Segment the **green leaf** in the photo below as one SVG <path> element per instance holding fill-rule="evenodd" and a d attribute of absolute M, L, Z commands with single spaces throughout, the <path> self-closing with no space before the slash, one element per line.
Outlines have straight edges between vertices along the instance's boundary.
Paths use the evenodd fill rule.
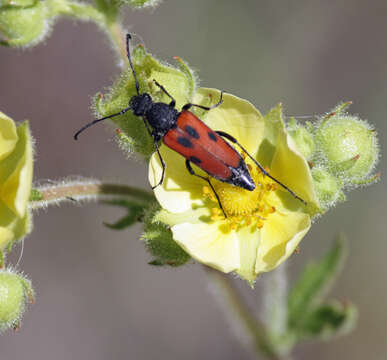
<path fill-rule="evenodd" d="M 340 270 L 345 253 L 343 236 L 339 236 L 329 251 L 320 261 L 311 263 L 307 265 L 289 294 L 288 303 L 288 325 L 290 329 L 295 329 L 303 322 L 305 317 L 312 311 L 317 304 L 321 302 L 322 298 L 332 286 L 335 278 Z"/>
<path fill-rule="evenodd" d="M 114 223 L 110 223 L 104 222 L 104 225 L 111 229 L 118 230 L 122 230 L 134 224 L 140 220 L 145 210 L 145 205 L 140 204 L 131 202 L 127 200 L 119 200 L 109 201 L 105 201 L 106 204 L 114 205 L 123 207 L 127 209 L 128 214 L 116 222 Z"/>
<path fill-rule="evenodd" d="M 357 320 L 357 315 L 358 313 L 356 307 L 352 304 L 335 301 L 330 303 L 322 305 L 310 312 L 304 317 L 302 325 L 297 331 L 298 339 L 314 339 L 319 338 L 325 340 L 327 340 L 335 336 L 347 334 L 355 327 Z"/>

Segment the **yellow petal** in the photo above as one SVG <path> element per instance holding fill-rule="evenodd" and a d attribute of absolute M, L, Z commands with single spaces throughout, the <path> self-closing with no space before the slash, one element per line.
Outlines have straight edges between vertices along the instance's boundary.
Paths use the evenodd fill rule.
<path fill-rule="evenodd" d="M 279 265 L 291 255 L 295 250 L 297 246 L 309 229 L 311 224 L 309 215 L 302 213 L 282 210 L 272 213 L 261 230 L 261 242 L 258 249 L 257 260 L 255 271 L 258 274 L 262 272 L 270 271 Z"/>
<path fill-rule="evenodd" d="M 175 241 L 188 253 L 195 259 L 200 262 L 226 273 L 236 270 L 240 267 L 239 242 L 237 235 L 233 231 L 227 234 L 220 232 L 218 223 L 209 224 L 207 223 L 194 224 L 188 223 L 182 223 L 172 227 L 173 236 Z"/>
<path fill-rule="evenodd" d="M 0 160 L 4 159 L 7 156 L 13 151 L 17 142 L 18 138 L 15 124 L 12 119 L 5 115 L 4 113 L 0 112 Z"/>
<path fill-rule="evenodd" d="M 10 226 L 9 228 L 12 229 L 14 235 L 13 235 L 15 240 L 19 240 L 26 236 L 27 234 L 31 232 L 32 228 L 32 224 L 29 212 L 27 210 L 23 218 L 17 217 L 16 217 L 14 221 Z"/>
<path fill-rule="evenodd" d="M 27 123 L 25 123 L 17 128 L 19 139 L 13 153 L 6 158 L 0 165 L 1 174 L 6 177 L 2 186 L 1 187 L 1 197 L 4 203 L 20 217 L 24 217 L 26 211 L 27 205 L 31 190 L 33 171 L 33 156 L 31 140 Z"/>
<path fill-rule="evenodd" d="M 0 250 L 4 249 L 9 243 L 13 240 L 14 234 L 10 229 L 4 227 L 0 227 Z"/>
<path fill-rule="evenodd" d="M 246 280 L 250 281 L 254 281 L 257 275 L 256 272 L 256 265 L 258 249 L 261 239 L 260 230 L 251 231 L 250 227 L 246 227 L 237 232 L 239 240 L 240 248 L 240 268 L 235 272 L 239 273 L 237 274 Z"/>
<path fill-rule="evenodd" d="M 185 166 L 185 159 L 179 154 L 165 146 L 161 146 L 160 152 L 166 164 L 165 178 L 162 184 L 154 189 L 155 196 L 163 208 L 173 213 L 178 213 L 190 210 L 194 207 L 203 205 L 203 195 L 202 190 L 206 183 L 205 181 L 189 173 Z M 151 158 L 149 168 L 149 181 L 152 187 L 159 183 L 162 175 L 162 166 L 157 154 L 158 153 L 154 153 Z"/>
<path fill-rule="evenodd" d="M 315 213 L 319 208 L 319 203 L 314 190 L 312 177 L 309 165 L 304 157 L 298 150 L 292 138 L 287 133 L 283 119 L 281 103 L 268 113 L 265 117 L 265 141 L 259 152 L 264 159 L 260 159 L 269 167 L 272 175 L 292 190 L 299 196 L 307 202 L 310 210 Z M 284 194 L 288 199 L 290 194 Z"/>
<path fill-rule="evenodd" d="M 14 235 L 13 226 L 17 220 L 18 219 L 16 215 L 2 202 L 0 200 L 0 250 L 4 249 L 13 239 L 14 241 Z"/>
<path fill-rule="evenodd" d="M 309 166 L 306 160 L 298 150 L 291 137 L 283 131 L 278 136 L 276 150 L 272 161 L 271 170 L 271 174 L 291 189 L 311 206 L 313 205 L 317 208 L 319 208 L 319 203 L 313 187 L 313 180 Z"/>
<path fill-rule="evenodd" d="M 227 93 L 223 94 L 223 103 L 218 107 L 204 113 L 202 120 L 215 131 L 224 131 L 232 136 L 242 144 L 252 156 L 255 156 L 264 134 L 264 119 L 260 112 L 248 101 Z M 220 99 L 220 91 L 216 89 L 200 88 L 196 93 L 193 102 L 197 104 L 209 105 L 209 99 L 212 99 L 211 105 L 215 103 Z M 235 146 L 238 151 L 241 149 Z"/>

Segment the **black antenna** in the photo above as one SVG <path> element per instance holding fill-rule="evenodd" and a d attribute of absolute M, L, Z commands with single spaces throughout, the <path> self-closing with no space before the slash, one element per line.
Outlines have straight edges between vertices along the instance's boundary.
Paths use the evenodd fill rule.
<path fill-rule="evenodd" d="M 131 58 L 130 52 L 129 41 L 132 38 L 130 34 L 128 33 L 126 36 L 126 44 L 127 56 L 129 61 L 130 67 L 131 67 L 135 82 L 137 94 L 140 95 L 139 92 L 139 85 L 134 68 Z"/>
<path fill-rule="evenodd" d="M 101 119 L 97 119 L 87 124 L 75 133 L 74 138 L 76 141 L 78 138 L 79 134 L 83 132 L 83 131 L 97 123 L 107 119 L 113 118 L 113 117 L 121 115 L 125 113 L 132 108 L 130 106 L 126 108 L 115 114 L 110 115 L 102 118 Z M 132 72 L 134 77 L 136 88 L 137 95 L 140 95 L 139 90 L 139 83 L 137 79 L 133 64 L 131 59 L 129 41 L 132 38 L 129 32 L 126 36 L 126 43 L 127 55 Z"/>
<path fill-rule="evenodd" d="M 129 110 L 130 110 L 130 107 L 129 107 L 122 110 L 118 113 L 111 115 L 105 117 L 100 119 L 97 119 L 89 123 L 84 126 L 74 134 L 74 139 L 77 140 L 80 133 L 81 133 L 88 128 L 101 121 L 117 116 L 121 115 L 125 113 Z"/>

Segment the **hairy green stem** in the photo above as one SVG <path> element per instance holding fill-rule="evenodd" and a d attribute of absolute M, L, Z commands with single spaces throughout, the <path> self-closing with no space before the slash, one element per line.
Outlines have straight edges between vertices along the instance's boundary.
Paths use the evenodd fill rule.
<path fill-rule="evenodd" d="M 282 264 L 276 269 L 266 274 L 263 280 L 264 284 L 264 297 L 263 308 L 264 322 L 273 334 L 280 336 L 284 335 L 287 331 L 287 284 L 286 263 Z"/>
<path fill-rule="evenodd" d="M 145 190 L 140 189 L 124 185 L 116 184 L 102 183 L 92 180 L 80 180 L 78 181 L 64 181 L 57 183 L 53 183 L 35 189 L 40 195 L 38 200 L 32 200 L 29 205 L 32 210 L 44 208 L 52 204 L 58 204 L 65 201 L 70 201 L 77 203 L 80 201 L 97 201 L 110 199 L 120 197 L 130 198 L 137 201 L 145 204 L 155 200 L 153 194 Z"/>
<path fill-rule="evenodd" d="M 47 0 L 47 5 L 52 16 L 59 15 L 63 15 L 86 21 L 92 21 L 103 30 L 105 31 L 118 54 L 120 58 L 126 61 L 126 54 L 125 35 L 119 20 L 118 11 L 119 3 L 115 1 L 96 0 L 96 6 L 85 3 L 65 0 Z"/>
<path fill-rule="evenodd" d="M 276 269 L 264 275 L 263 282 L 264 283 L 262 317 L 264 322 L 270 334 L 278 354 L 281 356 L 281 359 L 291 359 L 291 351 L 294 345 L 294 338 L 289 334 L 288 323 L 288 287 L 287 266 L 285 262 Z"/>
<path fill-rule="evenodd" d="M 56 0 L 48 0 L 47 4 L 50 10 L 53 15 L 65 15 L 80 19 L 86 21 L 92 21 L 102 27 L 106 24 L 106 18 L 105 14 L 97 9 L 91 5 L 85 3 L 81 3 L 72 1 Z"/>
<path fill-rule="evenodd" d="M 109 24 L 108 23 L 107 29 L 111 40 L 119 54 L 121 59 L 122 59 L 124 64 L 127 62 L 127 55 L 126 48 L 125 35 L 124 31 L 120 22 L 116 21 Z"/>
<path fill-rule="evenodd" d="M 244 340 L 249 337 L 252 345 L 258 355 L 263 355 L 268 360 L 279 360 L 281 359 L 277 354 L 275 347 L 264 324 L 254 317 L 251 310 L 247 306 L 238 292 L 231 282 L 230 278 L 219 272 L 208 267 L 204 266 L 208 276 L 215 288 L 215 296 L 217 300 L 227 306 L 225 310 L 226 314 L 231 316 L 231 322 L 245 333 Z"/>

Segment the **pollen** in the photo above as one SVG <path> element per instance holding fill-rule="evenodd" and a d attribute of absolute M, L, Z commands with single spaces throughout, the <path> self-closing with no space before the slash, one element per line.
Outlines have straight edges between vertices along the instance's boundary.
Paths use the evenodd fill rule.
<path fill-rule="evenodd" d="M 251 226 L 259 229 L 263 227 L 268 217 L 276 211 L 275 207 L 270 204 L 270 194 L 278 189 L 276 184 L 269 178 L 262 173 L 257 167 L 247 164 L 251 175 L 256 187 L 253 191 L 249 191 L 242 188 L 215 180 L 211 180 L 224 211 L 224 213 L 220 207 L 217 199 L 212 189 L 207 186 L 203 187 L 203 194 L 209 201 L 211 208 L 211 218 L 213 221 L 218 220 L 226 220 L 228 230 L 238 230 L 245 226 Z"/>

